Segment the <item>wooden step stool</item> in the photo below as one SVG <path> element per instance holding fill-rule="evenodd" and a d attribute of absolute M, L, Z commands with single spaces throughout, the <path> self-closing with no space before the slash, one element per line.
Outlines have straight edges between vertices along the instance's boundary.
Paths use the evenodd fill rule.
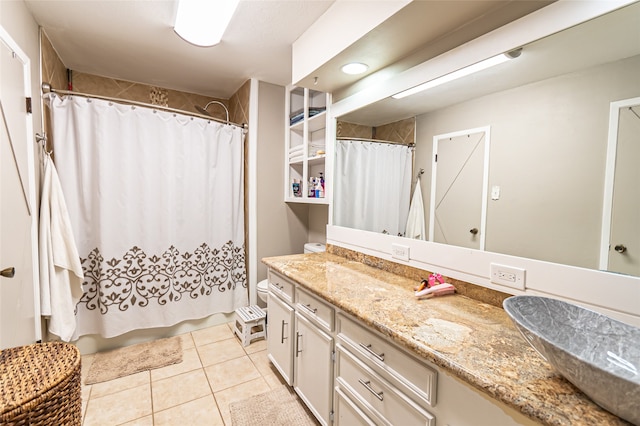
<path fill-rule="evenodd" d="M 242 342 L 243 346 L 247 346 L 254 340 L 264 338 L 266 337 L 266 329 L 265 322 L 266 314 L 258 305 L 249 305 L 251 306 L 242 307 L 235 310 L 235 315 L 234 332 Z"/>

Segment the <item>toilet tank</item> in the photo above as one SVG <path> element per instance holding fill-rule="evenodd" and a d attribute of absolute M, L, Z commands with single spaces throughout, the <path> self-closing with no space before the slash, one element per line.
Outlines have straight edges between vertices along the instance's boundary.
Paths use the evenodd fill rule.
<path fill-rule="evenodd" d="M 306 243 L 304 246 L 304 253 L 308 253 L 323 252 L 327 249 L 326 248 L 325 244 L 319 243 Z"/>

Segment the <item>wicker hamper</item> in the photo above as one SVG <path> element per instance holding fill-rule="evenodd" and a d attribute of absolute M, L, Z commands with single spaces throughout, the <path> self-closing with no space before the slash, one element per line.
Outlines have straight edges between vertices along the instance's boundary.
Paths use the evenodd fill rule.
<path fill-rule="evenodd" d="M 80 352 L 74 345 L 60 342 L 50 342 L 0 350 L 0 425 L 81 425 L 81 389 Z"/>

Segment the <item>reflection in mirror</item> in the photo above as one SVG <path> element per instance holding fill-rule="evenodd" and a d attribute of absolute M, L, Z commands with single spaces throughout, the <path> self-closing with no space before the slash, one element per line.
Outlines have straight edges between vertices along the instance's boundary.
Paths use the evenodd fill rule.
<path fill-rule="evenodd" d="M 489 125 L 491 129 L 488 176 L 489 193 L 483 197 L 487 205 L 485 239 L 485 249 L 493 252 L 595 269 L 602 268 L 601 245 L 607 245 L 607 255 L 619 243 L 601 240 L 610 102 L 640 96 L 640 3 L 636 3 L 522 47 L 521 57 L 489 69 L 400 100 L 388 98 L 337 119 L 341 122 L 376 128 L 409 117 L 416 117 L 414 170 L 425 169 L 421 186 L 427 217 L 432 203 L 431 185 L 433 136 Z M 640 202 L 637 192 L 625 200 L 637 210 Z M 640 161 L 637 150 L 625 157 L 636 166 Z M 625 243 L 627 257 L 636 256 Z M 640 234 L 636 231 L 628 237 L 637 241 Z M 467 202 L 459 202 L 458 209 L 467 209 Z M 336 198 L 334 208 L 339 208 L 340 201 Z"/>
<path fill-rule="evenodd" d="M 411 119 L 401 121 L 377 128 L 350 124 L 345 122 L 338 123 L 337 132 L 339 136 L 336 145 L 334 200 L 339 200 L 334 206 L 334 223 L 338 225 L 363 230 L 403 236 L 405 232 L 409 212 L 415 121 Z"/>
<path fill-rule="evenodd" d="M 433 140 L 431 197 L 429 219 L 429 240 L 436 242 L 483 250 L 485 242 L 486 202 L 490 140 L 490 131 L 488 127 L 458 131 L 447 134 L 434 136 Z"/>
<path fill-rule="evenodd" d="M 640 169 L 637 162 L 640 157 L 640 97 L 613 102 L 611 106 L 609 139 L 605 189 L 605 204 L 603 218 L 603 247 L 601 247 L 600 269 L 640 276 L 640 199 Z"/>

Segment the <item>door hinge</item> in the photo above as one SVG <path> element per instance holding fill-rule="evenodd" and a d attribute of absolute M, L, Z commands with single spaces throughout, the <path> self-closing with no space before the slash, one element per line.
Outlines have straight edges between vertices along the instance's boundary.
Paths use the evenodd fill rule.
<path fill-rule="evenodd" d="M 438 158 L 437 154 L 435 154 L 435 158 L 434 162 L 437 162 L 437 158 Z"/>
<path fill-rule="evenodd" d="M 336 359 L 335 356 L 335 351 L 336 350 L 332 351 L 331 355 L 331 359 L 334 364 Z"/>
<path fill-rule="evenodd" d="M 30 97 L 26 97 L 26 112 L 30 114 L 32 113 L 32 98 Z"/>
<path fill-rule="evenodd" d="M 328 414 L 330 414 L 329 417 L 331 422 L 334 422 L 334 412 L 333 410 Z"/>

